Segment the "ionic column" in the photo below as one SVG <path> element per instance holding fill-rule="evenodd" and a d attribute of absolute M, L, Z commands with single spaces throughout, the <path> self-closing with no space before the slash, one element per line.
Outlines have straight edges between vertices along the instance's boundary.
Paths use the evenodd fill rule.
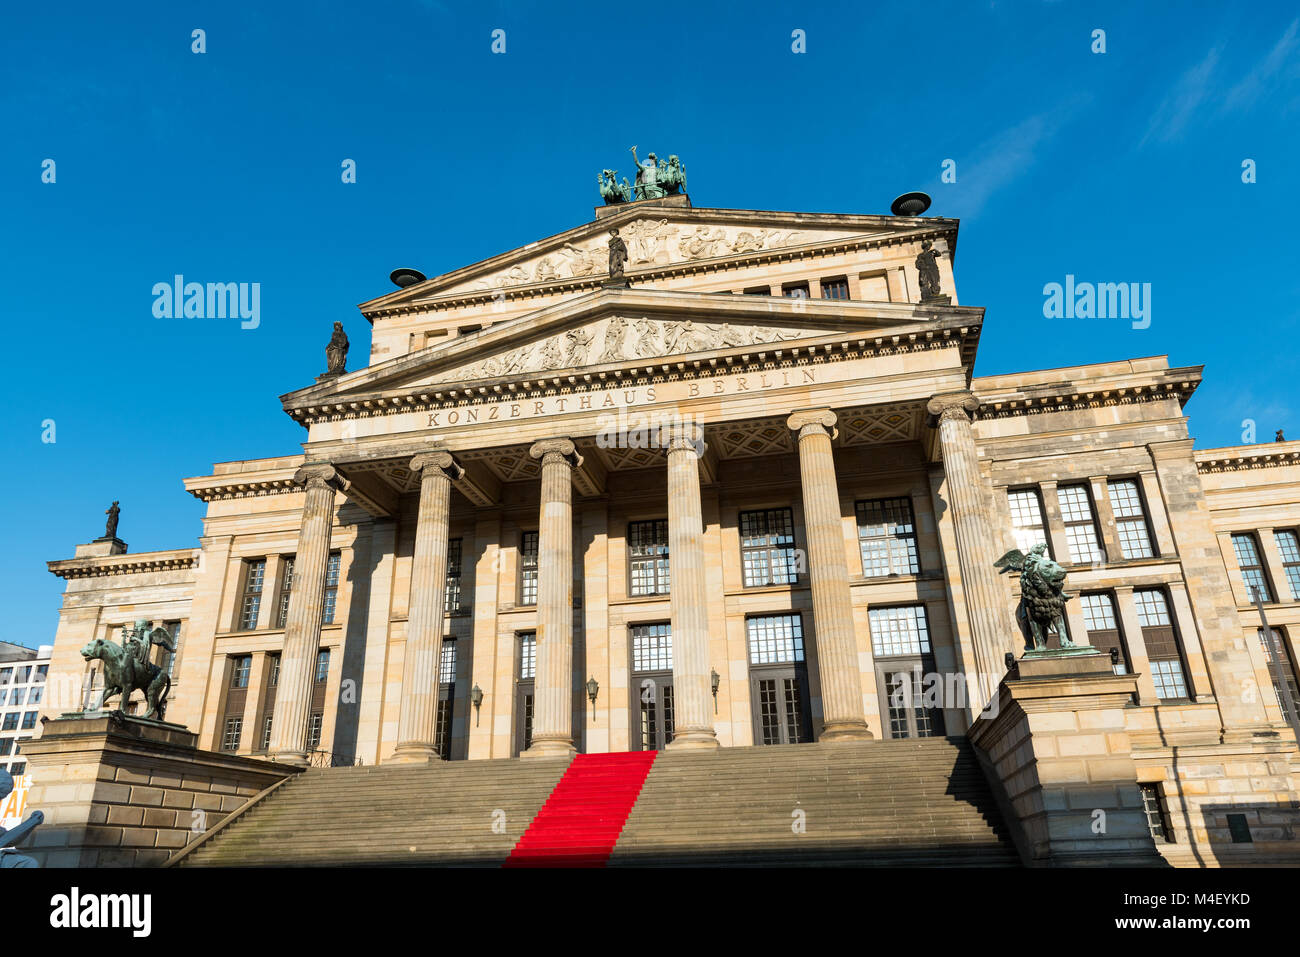
<path fill-rule="evenodd" d="M 447 568 L 449 512 L 451 484 L 463 472 L 448 452 L 440 451 L 416 455 L 410 462 L 410 469 L 421 474 L 415 544 L 412 564 L 406 645 L 405 651 L 396 749 L 388 761 L 396 763 L 417 763 L 441 760 L 436 745 L 436 721 Z"/>
<path fill-rule="evenodd" d="M 797 432 L 814 622 L 824 725 L 819 741 L 863 740 L 872 738 L 863 713 L 860 671 L 839 498 L 832 449 L 836 416 L 829 409 L 795 412 L 787 421 L 788 427 Z"/>
<path fill-rule="evenodd" d="M 307 765 L 308 720 L 323 618 L 325 587 L 336 492 L 346 489 L 347 483 L 329 463 L 306 464 L 295 473 L 294 481 L 305 488 L 305 498 L 294 568 L 294 584 L 288 607 L 272 733 L 267 755 L 273 760 L 302 765 Z"/>
<path fill-rule="evenodd" d="M 572 442 L 564 437 L 540 440 L 532 445 L 529 455 L 541 461 L 541 498 L 539 523 L 537 620 L 534 706 L 532 743 L 525 755 L 536 757 L 566 756 L 575 753 L 572 730 L 573 691 L 572 686 L 572 569 L 572 492 L 573 470 L 581 461 Z"/>
<path fill-rule="evenodd" d="M 668 529 L 671 583 L 670 594 L 674 703 L 674 739 L 666 746 L 670 749 L 706 749 L 719 747 L 713 723 L 707 585 L 704 555 L 699 460 L 705 448 L 694 426 L 673 426 L 669 432 L 667 455 Z"/>
<path fill-rule="evenodd" d="M 1011 614 L 1007 593 L 992 563 L 1000 556 L 993 554 L 995 542 L 994 525 L 985 498 L 970 413 L 978 408 L 979 401 L 970 391 L 937 395 L 930 400 L 926 409 L 938 418 L 939 442 L 956 537 L 962 589 L 969 618 L 976 661 L 967 664 L 968 685 L 977 699 L 971 702 L 972 712 L 979 712 L 992 695 L 1005 668 L 1004 654 L 1023 649 L 1023 638 Z"/>

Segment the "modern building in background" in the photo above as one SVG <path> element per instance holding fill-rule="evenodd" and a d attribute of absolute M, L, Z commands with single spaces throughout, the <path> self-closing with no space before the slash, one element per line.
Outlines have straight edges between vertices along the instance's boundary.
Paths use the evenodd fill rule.
<path fill-rule="evenodd" d="M 39 729 L 38 716 L 47 707 L 45 699 L 53 645 L 44 645 L 33 649 L 7 642 L 0 642 L 0 767 L 8 771 L 16 778 L 26 773 L 26 763 L 19 752 L 18 745 L 21 740 L 35 735 Z"/>
<path fill-rule="evenodd" d="M 224 462 L 183 485 L 208 506 L 199 545 L 132 555 L 121 542 L 93 542 L 48 567 L 68 582 L 50 667 L 75 694 L 92 680 L 79 648 L 145 617 L 177 637 L 169 720 L 190 726 L 203 748 L 296 761 L 382 762 L 964 735 L 1023 644 L 1015 580 L 992 565 L 1006 551 L 1042 542 L 1069 573 L 1068 632 L 1112 654 L 1115 671 L 1138 676 L 1124 734 L 1156 841 L 1170 861 L 1196 864 L 1205 845 L 1250 844 L 1260 853 L 1291 851 L 1296 750 L 1270 657 L 1296 692 L 1295 642 L 1300 635 L 1300 441 L 1196 451 L 1184 407 L 1202 380 L 1201 366 L 1174 367 L 1162 356 L 996 375 L 975 374 L 984 309 L 960 303 L 953 269 L 959 223 L 945 218 L 694 208 L 684 195 L 604 207 L 591 222 L 381 296 L 360 307 L 373 332 L 355 367 L 282 395 L 283 410 L 306 430 L 303 446 L 280 457 Z M 1102 754 L 1121 742 L 1080 728 L 1077 747 Z M 1043 320 L 1043 335 L 1087 335 L 1085 325 Z M 609 269 L 614 228 L 626 250 L 626 276 Z M 1260 587 L 1272 630 L 1263 633 L 1248 587 Z M 25 701 L 2 741 L 27 730 L 31 683 Z"/>

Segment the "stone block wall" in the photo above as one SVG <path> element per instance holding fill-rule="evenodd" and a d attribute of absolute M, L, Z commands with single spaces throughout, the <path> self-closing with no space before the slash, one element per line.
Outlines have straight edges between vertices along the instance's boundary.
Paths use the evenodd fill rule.
<path fill-rule="evenodd" d="M 43 812 L 46 820 L 22 846 L 44 867 L 111 867 L 158 866 L 257 794 L 299 769 L 266 761 L 198 750 L 194 745 L 196 736 L 178 725 L 161 725 L 103 713 L 48 720 L 40 737 L 22 743 L 32 781 L 28 805 Z"/>

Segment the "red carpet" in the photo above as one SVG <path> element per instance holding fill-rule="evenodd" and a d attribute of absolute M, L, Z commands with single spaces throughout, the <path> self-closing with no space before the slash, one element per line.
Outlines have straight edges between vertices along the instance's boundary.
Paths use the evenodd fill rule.
<path fill-rule="evenodd" d="M 505 862 L 504 867 L 602 867 L 613 849 L 657 755 L 655 751 L 619 753 L 579 754 L 574 759 Z"/>

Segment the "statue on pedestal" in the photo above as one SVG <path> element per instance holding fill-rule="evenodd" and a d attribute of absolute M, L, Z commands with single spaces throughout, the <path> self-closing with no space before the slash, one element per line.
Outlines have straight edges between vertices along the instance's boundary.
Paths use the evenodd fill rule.
<path fill-rule="evenodd" d="M 43 812 L 34 810 L 19 826 L 9 830 L 0 827 L 0 869 L 19 868 L 35 868 L 39 866 L 35 859 L 21 853 L 15 848 L 10 846 L 24 839 L 44 821 Z M 7 770 L 0 769 L 0 804 L 14 791 L 14 779 Z"/>
<path fill-rule="evenodd" d="M 633 183 L 629 184 L 625 176 L 619 185 L 616 170 L 603 169 L 598 176 L 598 189 L 606 205 L 612 205 L 625 202 L 662 198 L 666 196 L 683 194 L 686 190 L 686 176 L 684 167 L 676 154 L 670 155 L 667 164 L 658 159 L 657 153 L 650 152 L 644 162 L 637 157 L 637 146 L 630 147 L 636 171 Z"/>
<path fill-rule="evenodd" d="M 933 244 L 931 240 L 925 240 L 922 244 L 922 250 L 916 258 L 915 263 L 918 273 L 922 301 L 942 298 L 940 276 L 937 264 L 938 251 L 933 249 Z"/>
<path fill-rule="evenodd" d="M 142 718 L 163 721 L 171 680 L 166 671 L 150 660 L 155 643 L 174 653 L 175 645 L 169 632 L 161 626 L 150 631 L 146 620 L 137 620 L 134 625 L 123 629 L 122 645 L 100 638 L 90 642 L 80 650 L 85 661 L 100 659 L 104 665 L 105 688 L 100 707 L 112 696 L 121 694 L 119 709 L 123 711 L 133 691 L 140 690 L 144 692 L 148 709 Z"/>
<path fill-rule="evenodd" d="M 105 539 L 116 539 L 120 510 L 118 501 L 114 500 L 109 508 L 105 513 L 108 516 L 104 536 Z"/>
<path fill-rule="evenodd" d="M 609 277 L 615 280 L 623 278 L 626 263 L 628 259 L 628 250 L 624 241 L 619 235 L 618 228 L 611 228 L 609 244 Z"/>
<path fill-rule="evenodd" d="M 1072 597 L 1064 591 L 1065 569 L 1046 555 L 1047 544 L 1041 543 L 1034 546 L 1027 556 L 1018 549 L 1011 549 L 993 564 L 1003 572 L 1020 571 L 1021 601 L 1017 611 L 1017 620 L 1027 624 L 1034 643 L 1034 650 L 1044 651 L 1051 633 L 1057 634 L 1061 649 L 1075 647 L 1066 632 L 1064 624 L 1064 610 L 1066 602 Z"/>
<path fill-rule="evenodd" d="M 336 320 L 331 338 L 326 348 L 327 360 L 327 374 L 334 375 L 340 375 L 346 372 L 346 359 L 349 346 L 349 342 L 341 322 Z"/>

